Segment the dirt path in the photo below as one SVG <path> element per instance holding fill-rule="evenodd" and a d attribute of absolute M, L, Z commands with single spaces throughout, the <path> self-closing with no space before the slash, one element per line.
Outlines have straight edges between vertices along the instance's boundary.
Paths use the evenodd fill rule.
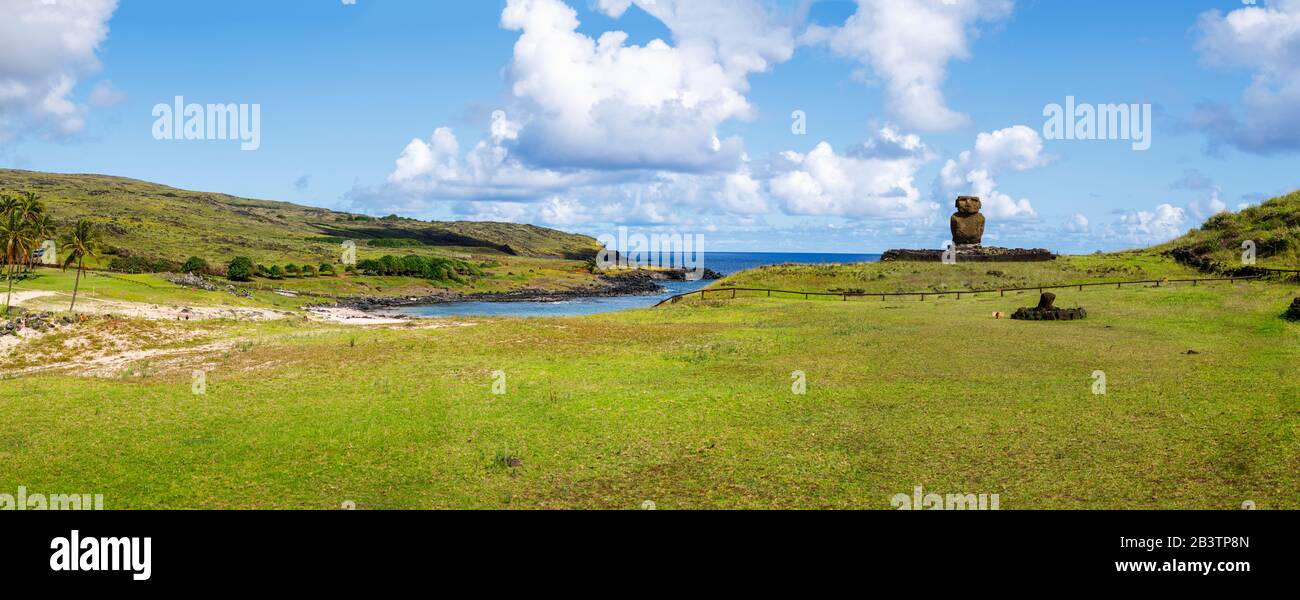
<path fill-rule="evenodd" d="M 154 320 L 182 321 L 220 319 L 251 320 L 259 321 L 281 319 L 296 316 L 292 312 L 273 309 L 228 307 L 165 305 L 94 298 L 81 294 L 77 301 L 77 312 L 92 315 L 113 315 Z M 66 311 L 68 307 L 62 303 L 71 301 L 71 293 L 37 290 L 15 290 L 11 304 L 34 310 L 47 310 Z"/>

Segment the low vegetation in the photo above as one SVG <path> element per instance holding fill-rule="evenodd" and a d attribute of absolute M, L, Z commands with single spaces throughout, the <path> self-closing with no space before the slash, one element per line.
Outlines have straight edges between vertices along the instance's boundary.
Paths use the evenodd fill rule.
<path fill-rule="evenodd" d="M 1091 318 L 1070 324 L 996 320 L 990 315 L 1035 304 L 1035 292 L 932 301 L 838 302 L 745 298 L 569 319 L 440 321 L 362 330 L 300 320 L 172 324 L 165 335 L 91 320 L 78 334 L 106 348 L 127 335 L 132 349 L 167 351 L 118 364 L 95 378 L 76 370 L 0 380 L 0 489 L 95 491 L 110 508 L 336 508 L 349 500 L 362 509 L 439 508 L 636 508 L 649 499 L 662 508 L 890 508 L 889 498 L 919 486 L 938 493 L 997 493 L 1003 509 L 1118 508 L 1235 509 L 1248 499 L 1262 509 L 1300 509 L 1300 377 L 1300 325 L 1278 317 L 1298 293 L 1293 284 L 1255 282 L 1063 291 L 1058 304 L 1087 306 Z M 206 393 L 193 394 L 190 374 L 206 371 Z M 793 394 L 792 374 L 806 377 L 807 394 Z M 504 394 L 493 394 L 497 371 L 504 375 Z M 1096 394 L 1097 372 L 1106 377 L 1105 394 Z M 55 353 L 71 338 L 44 347 Z"/>
<path fill-rule="evenodd" d="M 1181 262 L 1206 270 L 1227 271 L 1243 267 L 1242 255 L 1246 250 L 1243 244 L 1253 245 L 1258 266 L 1282 268 L 1299 268 L 1300 262 L 1300 190 L 1236 212 L 1222 212 L 1212 217 L 1201 227 L 1180 238 L 1153 248 L 1151 252 L 1169 254 Z"/>

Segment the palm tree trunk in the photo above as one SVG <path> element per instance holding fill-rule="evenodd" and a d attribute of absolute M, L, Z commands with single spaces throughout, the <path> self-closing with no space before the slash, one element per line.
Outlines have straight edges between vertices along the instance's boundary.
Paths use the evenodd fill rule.
<path fill-rule="evenodd" d="M 11 263 L 8 270 L 8 291 L 6 299 L 4 314 L 7 316 L 10 311 L 10 305 L 12 293 L 14 274 L 14 268 Z"/>
<path fill-rule="evenodd" d="M 75 314 L 75 303 L 79 287 L 79 280 L 80 280 L 84 263 L 84 258 L 80 258 L 78 262 L 78 269 L 76 278 L 74 284 L 74 291 L 69 311 Z"/>

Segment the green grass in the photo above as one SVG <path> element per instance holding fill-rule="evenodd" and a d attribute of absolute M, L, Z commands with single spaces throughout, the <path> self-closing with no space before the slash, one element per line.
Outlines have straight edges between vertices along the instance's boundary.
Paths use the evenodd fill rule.
<path fill-rule="evenodd" d="M 1152 248 L 1152 253 L 1177 253 L 1189 260 L 1201 262 L 1214 269 L 1242 267 L 1243 242 L 1250 241 L 1255 242 L 1257 265 L 1264 267 L 1292 269 L 1300 268 L 1300 190 L 1236 212 L 1224 212 L 1212 217 L 1202 226 L 1175 240 Z"/>
<path fill-rule="evenodd" d="M 356 240 L 359 260 L 390 254 L 416 254 L 438 256 L 472 247 L 474 252 L 502 256 L 523 256 L 578 259 L 596 254 L 600 245 L 592 238 L 529 225 L 501 223 L 424 222 L 411 219 L 357 220 L 358 215 L 280 202 L 241 198 L 223 194 L 188 191 L 136 180 L 109 176 L 58 174 L 0 169 L 0 192 L 30 191 L 38 193 L 63 231 L 79 218 L 91 218 L 101 225 L 106 246 L 118 253 L 182 262 L 194 254 L 214 265 L 224 265 L 236 256 L 246 256 L 268 265 L 335 263 L 341 256 L 343 240 Z M 397 249 L 370 246 L 372 240 L 408 241 L 419 245 Z M 108 264 L 109 255 L 94 264 Z"/>
<path fill-rule="evenodd" d="M 1060 257 L 1057 261 L 1033 263 L 961 263 L 953 265 L 909 262 L 869 263 L 849 265 L 777 265 L 746 271 L 718 281 L 713 287 L 770 288 L 794 291 L 827 292 L 861 291 L 866 293 L 935 292 L 993 289 L 1115 281 L 1131 281 L 1206 277 L 1202 273 L 1164 258 L 1143 252 L 1127 252 L 1111 254 Z"/>
<path fill-rule="evenodd" d="M 242 342 L 222 352 L 149 364 L 103 380 L 50 373 L 0 381 L 0 492 L 24 485 L 29 491 L 102 493 L 109 508 L 337 508 L 346 500 L 363 509 L 430 508 L 634 508 L 651 499 L 661 508 L 889 508 L 889 498 L 919 485 L 938 493 L 998 493 L 1002 508 L 1234 508 L 1251 499 L 1261 508 L 1300 508 L 1300 326 L 1278 318 L 1298 288 L 1271 282 L 1062 292 L 1061 303 L 1086 305 L 1092 317 L 1079 323 L 995 321 L 990 313 L 1034 304 L 1035 293 L 960 300 L 815 302 L 757 299 L 698 302 L 596 317 L 540 320 L 474 319 L 468 327 L 356 329 L 302 322 L 185 324 L 206 331 L 190 345 L 223 338 Z M 192 395 L 190 371 L 207 368 L 207 395 Z M 792 371 L 807 373 L 808 394 L 791 394 Z M 1092 395 L 1093 371 L 1106 371 L 1108 394 Z M 507 394 L 492 395 L 493 372 L 506 372 Z"/>

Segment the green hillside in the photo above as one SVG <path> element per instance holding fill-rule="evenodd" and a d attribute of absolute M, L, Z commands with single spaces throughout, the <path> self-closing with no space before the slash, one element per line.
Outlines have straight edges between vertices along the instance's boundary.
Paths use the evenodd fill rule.
<path fill-rule="evenodd" d="M 179 261 L 198 255 L 217 265 L 239 254 L 260 263 L 317 263 L 338 261 L 344 240 L 356 240 L 359 258 L 389 254 L 445 255 L 451 253 L 498 254 L 504 256 L 581 259 L 594 255 L 600 245 L 592 238 L 529 225 L 466 222 L 442 223 L 392 217 L 381 219 L 282 202 L 249 199 L 214 193 L 188 191 L 137 180 L 110 176 L 58 174 L 0 169 L 0 191 L 11 193 L 30 191 L 40 195 L 61 230 L 84 216 L 101 223 L 108 255 Z"/>
<path fill-rule="evenodd" d="M 1251 241 L 1255 242 L 1257 266 L 1280 268 L 1300 268 L 1300 190 L 1236 212 L 1223 212 L 1211 218 L 1201 227 L 1176 240 L 1154 247 L 1150 250 L 1174 257 L 1185 264 L 1209 271 L 1224 272 L 1242 267 L 1243 242 Z"/>

